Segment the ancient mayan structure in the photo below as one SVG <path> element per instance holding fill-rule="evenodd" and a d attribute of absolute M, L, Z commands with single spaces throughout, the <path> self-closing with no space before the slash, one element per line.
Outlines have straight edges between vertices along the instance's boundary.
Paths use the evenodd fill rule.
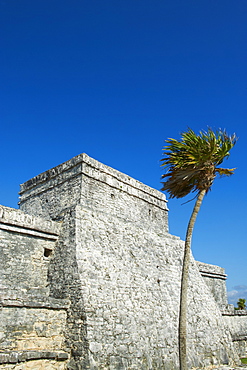
<path fill-rule="evenodd" d="M 167 201 L 164 194 L 143 184 L 132 178 L 93 159 L 84 153 L 62 164 L 41 174 L 21 185 L 20 196 L 20 210 L 0 206 L 0 369 L 26 370 L 30 369 L 111 370 L 178 370 L 178 319 L 181 270 L 184 242 L 169 233 Z M 192 257 L 190 272 L 188 334 L 188 358 L 190 367 L 206 367 L 213 364 L 231 364 L 239 362 L 239 356 L 246 356 L 247 330 L 247 312 L 236 311 L 227 304 L 225 280 L 226 276 L 223 268 L 196 262 Z"/>

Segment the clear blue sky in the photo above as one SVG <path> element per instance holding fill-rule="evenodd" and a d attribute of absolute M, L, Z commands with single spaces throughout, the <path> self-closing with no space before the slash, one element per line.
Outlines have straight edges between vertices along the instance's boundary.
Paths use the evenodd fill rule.
<path fill-rule="evenodd" d="M 240 297 L 247 298 L 247 280 L 246 267 L 247 255 L 246 188 L 247 178 L 246 163 L 247 109 L 247 0 L 230 1 L 226 0 L 168 0 L 0 0 L 0 51 L 1 55 L 0 88 L 1 151 L 2 155 L 0 177 L 0 204 L 17 208 L 19 184 L 44 171 L 61 163 L 82 152 L 155 188 L 160 189 L 162 147 L 165 139 L 169 137 L 179 138 L 179 133 L 190 127 L 196 131 L 208 128 L 226 128 L 229 133 L 237 132 L 239 140 L 225 166 L 238 168 L 234 177 L 216 180 L 211 192 L 205 199 L 196 224 L 193 240 L 193 252 L 196 259 L 225 267 L 228 278 L 228 289 L 233 303 Z M 170 232 L 184 238 L 187 223 L 191 210 L 192 202 L 182 206 L 183 200 L 170 200 Z"/>

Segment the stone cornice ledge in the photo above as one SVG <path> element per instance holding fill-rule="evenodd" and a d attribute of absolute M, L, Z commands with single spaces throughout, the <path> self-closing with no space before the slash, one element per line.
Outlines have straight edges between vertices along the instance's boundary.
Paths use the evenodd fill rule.
<path fill-rule="evenodd" d="M 197 261 L 197 265 L 200 272 L 202 276 L 206 277 L 210 277 L 210 278 L 226 280 L 227 279 L 227 275 L 225 273 L 225 269 L 216 265 L 207 264 L 202 262 Z"/>
<path fill-rule="evenodd" d="M 36 236 L 54 239 L 57 239 L 60 231 L 61 224 L 58 222 L 47 220 L 45 220 L 42 218 L 30 215 L 18 210 L 0 205 L 0 229 L 1 229 L 29 234 Z"/>
<path fill-rule="evenodd" d="M 44 183 L 57 177 L 60 177 L 61 182 L 69 180 L 66 174 L 65 176 L 65 172 L 71 171 L 70 177 L 78 176 L 79 174 L 83 174 L 89 177 L 91 177 L 99 181 L 104 182 L 111 186 L 115 187 L 115 184 L 122 183 L 126 186 L 122 190 L 128 192 L 133 195 L 131 189 L 142 192 L 148 196 L 155 198 L 159 202 L 167 203 L 165 195 L 161 192 L 148 186 L 133 178 L 94 159 L 90 157 L 87 154 L 83 153 L 47 171 L 42 173 L 20 185 L 20 194 L 22 199 L 25 200 L 24 193 L 29 192 L 32 188 L 40 186 Z"/>
<path fill-rule="evenodd" d="M 0 299 L 0 307 L 16 307 L 37 308 L 43 308 L 57 310 L 66 310 L 68 309 L 70 305 L 70 301 L 67 299 L 58 299 L 51 297 L 36 297 L 32 296 L 30 297 L 27 296 L 23 297 L 5 297 Z"/>
<path fill-rule="evenodd" d="M 69 358 L 68 353 L 60 351 L 61 352 L 49 351 L 42 351 L 29 350 L 25 351 L 22 351 L 0 352 L 0 364 L 12 364 L 33 360 L 38 360 L 45 359 L 61 361 L 65 361 Z"/>

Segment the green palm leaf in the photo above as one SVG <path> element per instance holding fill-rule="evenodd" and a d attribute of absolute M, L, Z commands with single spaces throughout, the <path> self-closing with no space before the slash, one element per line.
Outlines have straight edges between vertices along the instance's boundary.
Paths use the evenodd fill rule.
<path fill-rule="evenodd" d="M 225 131 L 218 130 L 215 134 L 210 128 L 207 132 L 202 130 L 198 135 L 191 129 L 186 132 L 182 133 L 180 140 L 170 138 L 165 141 L 166 144 L 163 149 L 162 165 L 167 171 L 162 177 L 164 180 L 162 190 L 168 192 L 171 198 L 179 198 L 183 197 L 191 192 L 199 192 L 203 190 L 209 191 L 212 185 L 213 181 L 218 173 L 220 176 L 233 174 L 234 169 L 225 169 L 216 167 L 223 162 L 224 158 L 228 158 L 230 150 L 236 143 L 236 135 L 229 136 Z"/>

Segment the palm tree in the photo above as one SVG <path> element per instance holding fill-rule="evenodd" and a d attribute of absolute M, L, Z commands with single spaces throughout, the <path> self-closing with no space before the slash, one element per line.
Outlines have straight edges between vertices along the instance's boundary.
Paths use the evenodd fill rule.
<path fill-rule="evenodd" d="M 186 326 L 187 322 L 187 297 L 191 242 L 195 221 L 204 197 L 211 188 L 213 182 L 217 175 L 221 176 L 225 175 L 228 176 L 233 174 L 234 169 L 226 169 L 217 167 L 229 156 L 229 152 L 236 142 L 236 135 L 229 136 L 225 131 L 220 130 L 215 133 L 210 129 L 207 131 L 200 131 L 198 135 L 190 128 L 188 131 L 181 134 L 181 140 L 171 139 L 166 139 L 164 149 L 164 157 L 161 161 L 167 171 L 162 177 L 164 180 L 162 190 L 168 192 L 170 198 L 181 198 L 192 192 L 196 193 L 195 197 L 196 201 L 188 224 L 185 242 L 181 283 L 179 323 L 179 354 L 180 370 L 187 370 L 187 349 L 186 340 L 187 330 Z"/>
<path fill-rule="evenodd" d="M 238 307 L 237 309 L 240 310 L 242 310 L 246 308 L 246 304 L 244 303 L 246 303 L 246 299 L 240 298 L 239 299 L 237 303 Z"/>

